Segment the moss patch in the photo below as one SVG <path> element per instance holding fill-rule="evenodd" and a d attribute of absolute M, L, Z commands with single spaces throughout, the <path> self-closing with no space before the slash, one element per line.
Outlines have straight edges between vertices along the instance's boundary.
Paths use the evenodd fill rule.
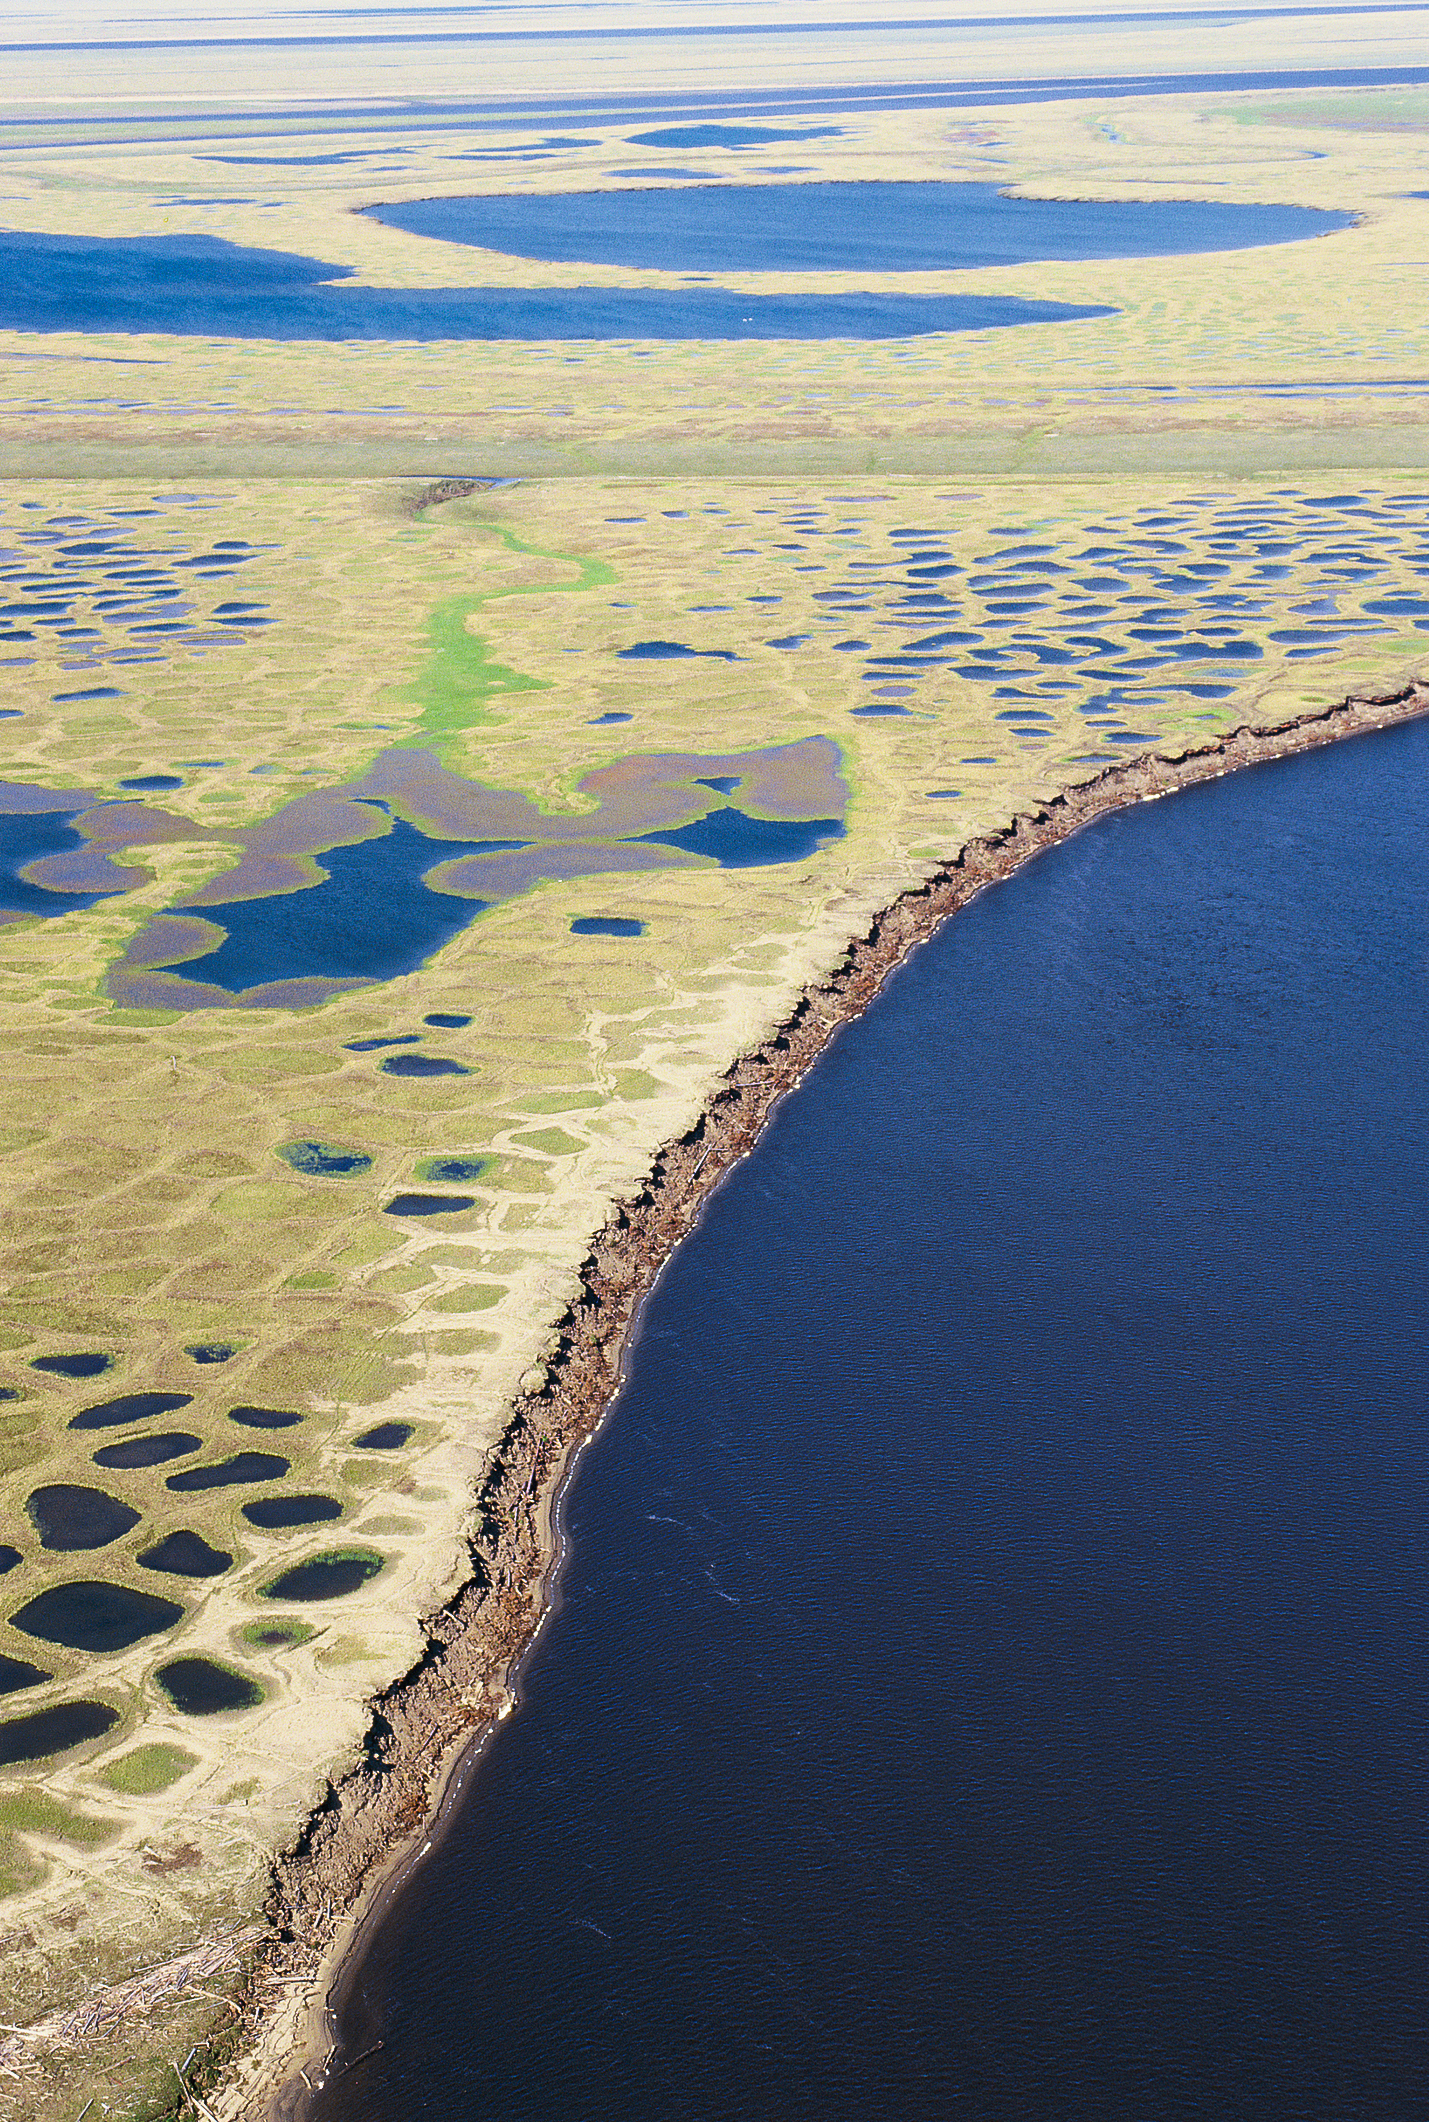
<path fill-rule="evenodd" d="M 0 1828 L 24 1830 L 75 1843 L 84 1847 L 96 1847 L 108 1840 L 117 1830 L 117 1822 L 73 1811 L 50 1794 L 37 1787 L 29 1787 L 0 1798 Z"/>
<path fill-rule="evenodd" d="M 177 1745 L 156 1742 L 137 1747 L 98 1772 L 98 1779 L 117 1792 L 133 1796 L 152 1795 L 168 1788 L 196 1765 L 198 1757 Z"/>

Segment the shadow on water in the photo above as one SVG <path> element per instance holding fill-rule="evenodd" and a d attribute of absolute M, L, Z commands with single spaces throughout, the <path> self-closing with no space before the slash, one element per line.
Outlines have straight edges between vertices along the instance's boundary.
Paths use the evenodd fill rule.
<path fill-rule="evenodd" d="M 844 1030 L 709 1203 L 646 1306 L 621 1398 L 568 1491 L 560 1609 L 522 1674 L 522 1710 L 496 1729 L 432 1856 L 411 1874 L 339 1989 L 338 2052 L 313 2122 L 708 2122 L 1098 2119 L 1400 2122 L 1422 2111 L 1429 1860 L 1422 1819 L 1429 1694 L 1423 1310 L 1428 813 L 1405 797 L 1429 776 L 1429 725 L 1420 722 L 1111 816 L 978 899 L 893 976 L 864 1019 Z"/>

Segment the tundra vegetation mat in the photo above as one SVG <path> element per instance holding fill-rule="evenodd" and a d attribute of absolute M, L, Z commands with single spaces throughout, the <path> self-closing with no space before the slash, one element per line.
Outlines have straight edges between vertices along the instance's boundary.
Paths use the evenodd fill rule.
<path fill-rule="evenodd" d="M 888 908 L 1012 822 L 1135 762 L 1207 754 L 1241 728 L 1284 729 L 1354 694 L 1387 700 L 1429 669 L 1429 535 L 1423 310 L 1411 296 L 1429 208 L 1422 91 L 1216 92 L 835 115 L 791 142 L 415 114 L 47 117 L 8 132 L 3 223 L 16 237 L 204 240 L 331 262 L 346 289 L 680 290 L 670 270 L 528 259 L 407 234 L 355 209 L 479 189 L 564 191 L 699 182 L 951 180 L 1065 198 L 1271 204 L 1355 217 L 1337 232 L 1260 249 L 915 271 L 720 273 L 719 286 L 755 298 L 967 295 L 1099 313 L 904 340 L 345 342 L 79 330 L 0 333 L 0 958 L 8 1070 L 0 1133 L 0 2019 L 0 2115 L 158 2114 L 240 2034 L 228 2003 L 268 1933 L 275 1861 L 368 1753 L 374 1701 L 432 1662 L 428 1617 L 458 1610 L 492 1506 L 524 1525 L 497 1447 L 566 1346 L 592 1242 L 726 1083 Z M 376 1853 L 358 1839 L 322 1878 L 326 1945 Z M 432 1720 L 438 1744 L 393 1817 L 412 1825 L 461 1719 Z"/>

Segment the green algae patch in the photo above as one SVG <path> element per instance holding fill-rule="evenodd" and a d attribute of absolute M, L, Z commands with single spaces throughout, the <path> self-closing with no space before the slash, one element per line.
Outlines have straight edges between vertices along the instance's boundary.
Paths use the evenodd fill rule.
<path fill-rule="evenodd" d="M 88 1847 L 99 1847 L 118 1831 L 118 1822 L 72 1810 L 50 1794 L 37 1787 L 29 1787 L 0 1798 L 0 1828 L 26 1831 Z"/>
<path fill-rule="evenodd" d="M 115 1791 L 128 1796 L 154 1795 L 169 1788 L 198 1763 L 198 1757 L 177 1745 L 158 1742 L 139 1746 L 98 1771 L 98 1779 Z"/>
<path fill-rule="evenodd" d="M 338 1287 L 340 1279 L 335 1272 L 314 1269 L 288 1278 L 282 1287 L 297 1291 L 329 1291 Z"/>
<path fill-rule="evenodd" d="M 418 1180 L 430 1183 L 461 1184 L 476 1180 L 489 1171 L 495 1161 L 490 1156 L 427 1156 L 415 1165 L 415 1175 Z"/>

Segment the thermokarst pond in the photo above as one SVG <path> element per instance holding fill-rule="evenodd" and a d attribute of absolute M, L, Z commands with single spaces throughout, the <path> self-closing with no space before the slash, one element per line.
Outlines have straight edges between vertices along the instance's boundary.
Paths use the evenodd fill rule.
<path fill-rule="evenodd" d="M 172 1626 L 183 1618 L 184 1609 L 174 1602 L 116 1584 L 95 1580 L 82 1580 L 48 1587 L 10 1617 L 13 1626 L 29 1635 L 73 1649 L 100 1653 L 116 1651 Z"/>
<path fill-rule="evenodd" d="M 728 185 L 542 193 L 528 192 L 425 199 L 368 207 L 370 217 L 407 232 L 535 259 L 687 272 L 927 271 L 1057 260 L 1181 255 L 1282 244 L 1350 227 L 1353 216 L 1282 205 L 1245 205 L 1195 200 L 1103 201 L 1012 197 L 995 184 L 869 181 L 747 186 Z"/>
<path fill-rule="evenodd" d="M 998 295 L 874 294 L 753 295 L 717 287 L 389 288 L 344 285 L 352 270 L 296 254 L 240 246 L 207 236 L 84 237 L 0 231 L 0 329 L 38 333 L 82 332 L 161 333 L 288 341 L 404 340 L 409 341 L 884 339 L 1099 317 L 1110 313 L 1105 306 L 1065 304 Z"/>

